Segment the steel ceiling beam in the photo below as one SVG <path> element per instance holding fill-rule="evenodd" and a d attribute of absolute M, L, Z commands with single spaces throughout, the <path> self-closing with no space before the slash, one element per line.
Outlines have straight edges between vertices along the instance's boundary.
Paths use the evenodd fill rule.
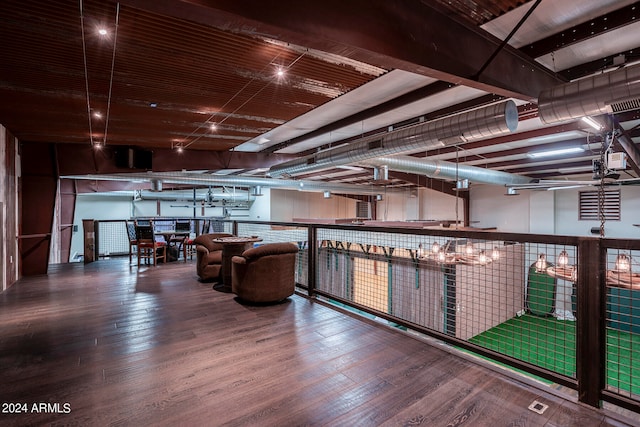
<path fill-rule="evenodd" d="M 460 84 L 507 97 L 529 100 L 535 99 L 540 91 L 559 84 L 564 81 L 546 68 L 518 50 L 509 46 L 500 49 L 501 41 L 482 29 L 457 20 L 437 5 L 425 2 L 355 0 L 348 2 L 336 0 L 281 0 L 277 2 L 257 2 L 250 0 L 168 0 L 161 2 L 154 0 L 122 0 L 121 4 L 196 22 L 240 34 L 304 46 L 388 69 L 400 69 L 456 84 Z M 479 77 L 474 78 L 486 62 L 498 50 L 497 56 Z"/>
<path fill-rule="evenodd" d="M 564 29 L 559 32 L 523 47 L 520 50 L 533 58 L 539 57 L 552 52 L 614 30 L 625 26 L 635 22 L 638 14 L 639 4 L 640 3 L 636 2 L 604 15 L 598 16 L 588 21 L 582 23 L 571 28 Z"/>

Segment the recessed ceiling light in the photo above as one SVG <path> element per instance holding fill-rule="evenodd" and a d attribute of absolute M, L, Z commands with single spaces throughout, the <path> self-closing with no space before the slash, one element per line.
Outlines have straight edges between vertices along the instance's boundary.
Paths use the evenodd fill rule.
<path fill-rule="evenodd" d="M 210 129 L 212 130 L 216 130 L 217 129 L 217 125 L 215 123 L 211 123 L 210 125 Z"/>
<path fill-rule="evenodd" d="M 567 147 L 569 148 L 557 149 L 528 153 L 528 156 L 534 158 L 557 156 L 567 154 L 583 152 L 585 150 L 580 147 Z"/>
<path fill-rule="evenodd" d="M 102 118 L 102 114 L 100 112 L 96 111 L 93 114 L 94 117 L 98 119 Z"/>
<path fill-rule="evenodd" d="M 148 105 L 152 108 L 156 108 L 158 104 L 154 102 L 152 102 Z"/>
<path fill-rule="evenodd" d="M 106 29 L 102 28 L 101 27 L 98 31 L 98 33 L 102 36 L 104 36 L 108 34 L 108 31 Z"/>
<path fill-rule="evenodd" d="M 282 77 L 285 75 L 285 72 L 283 68 L 282 67 L 278 67 L 277 72 L 276 71 L 277 76 L 281 78 Z"/>

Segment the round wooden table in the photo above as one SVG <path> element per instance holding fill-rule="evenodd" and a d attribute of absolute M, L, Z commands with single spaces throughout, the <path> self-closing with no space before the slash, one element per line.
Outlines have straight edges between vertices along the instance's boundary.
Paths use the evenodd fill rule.
<path fill-rule="evenodd" d="M 241 237 L 232 236 L 228 237 L 214 238 L 213 242 L 222 244 L 222 285 L 214 285 L 214 289 L 224 292 L 231 292 L 232 288 L 232 264 L 231 266 L 233 256 L 240 255 L 254 243 L 262 241 L 262 239 L 258 237 Z"/>

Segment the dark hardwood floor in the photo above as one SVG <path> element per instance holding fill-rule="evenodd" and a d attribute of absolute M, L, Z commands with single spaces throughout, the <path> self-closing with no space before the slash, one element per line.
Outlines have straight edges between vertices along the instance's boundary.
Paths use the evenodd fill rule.
<path fill-rule="evenodd" d="M 594 410 L 501 374 L 450 351 L 372 321 L 362 320 L 296 295 L 276 306 L 248 306 L 196 279 L 194 263 L 176 262 L 156 267 L 130 267 L 127 259 L 102 260 L 85 266 L 81 264 L 52 266 L 49 275 L 24 279 L 0 295 L 0 425 L 66 425 L 89 426 L 116 425 L 154 426 L 163 425 L 207 426 L 228 425 L 290 426 L 297 425 L 341 426 L 417 425 L 434 426 L 572 426 L 629 425 L 608 412 Z M 526 408 L 536 399 L 550 407 L 541 415 Z"/>

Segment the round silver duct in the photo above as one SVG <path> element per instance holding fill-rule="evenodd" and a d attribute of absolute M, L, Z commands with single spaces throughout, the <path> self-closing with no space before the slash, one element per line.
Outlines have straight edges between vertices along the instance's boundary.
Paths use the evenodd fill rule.
<path fill-rule="evenodd" d="M 636 109 L 640 107 L 640 64 L 637 65 L 575 81 L 542 91 L 538 98 L 538 106 L 539 116 L 543 123 L 550 124 L 590 116 L 594 116 Z"/>
<path fill-rule="evenodd" d="M 374 173 L 374 181 L 388 181 L 388 167 L 385 165 L 383 165 L 379 167 L 375 167 L 373 171 Z"/>
<path fill-rule="evenodd" d="M 292 176 L 347 164 L 354 163 L 382 156 L 398 154 L 439 146 L 452 145 L 501 135 L 513 131 L 517 128 L 518 118 L 517 108 L 514 102 L 509 100 L 455 115 L 433 120 L 390 132 L 384 135 L 365 138 L 341 147 L 324 151 L 277 165 L 272 166 L 267 174 L 272 177 Z"/>
<path fill-rule="evenodd" d="M 529 183 L 533 180 L 528 177 L 474 166 L 462 165 L 451 162 L 406 156 L 395 156 L 393 157 L 384 157 L 361 162 L 361 164 L 369 166 L 378 167 L 385 165 L 391 170 L 395 171 L 425 175 L 432 178 L 438 178 L 454 180 L 468 180 L 472 182 L 480 183 L 504 185 L 525 184 Z"/>
<path fill-rule="evenodd" d="M 66 176 L 62 178 L 77 179 L 123 181 L 141 181 L 148 182 L 156 180 L 171 184 L 183 184 L 199 186 L 224 185 L 243 187 L 252 187 L 259 186 L 266 188 L 294 189 L 304 191 L 322 192 L 327 190 L 333 193 L 356 194 L 365 194 L 374 195 L 380 192 L 380 187 L 360 185 L 332 183 L 308 180 L 293 180 L 235 176 L 224 176 L 200 174 L 174 173 L 156 173 L 146 173 L 91 175 Z"/>
<path fill-rule="evenodd" d="M 151 191 L 156 192 L 161 192 L 162 190 L 162 181 L 158 179 L 152 179 L 150 183 L 151 183 Z"/>

